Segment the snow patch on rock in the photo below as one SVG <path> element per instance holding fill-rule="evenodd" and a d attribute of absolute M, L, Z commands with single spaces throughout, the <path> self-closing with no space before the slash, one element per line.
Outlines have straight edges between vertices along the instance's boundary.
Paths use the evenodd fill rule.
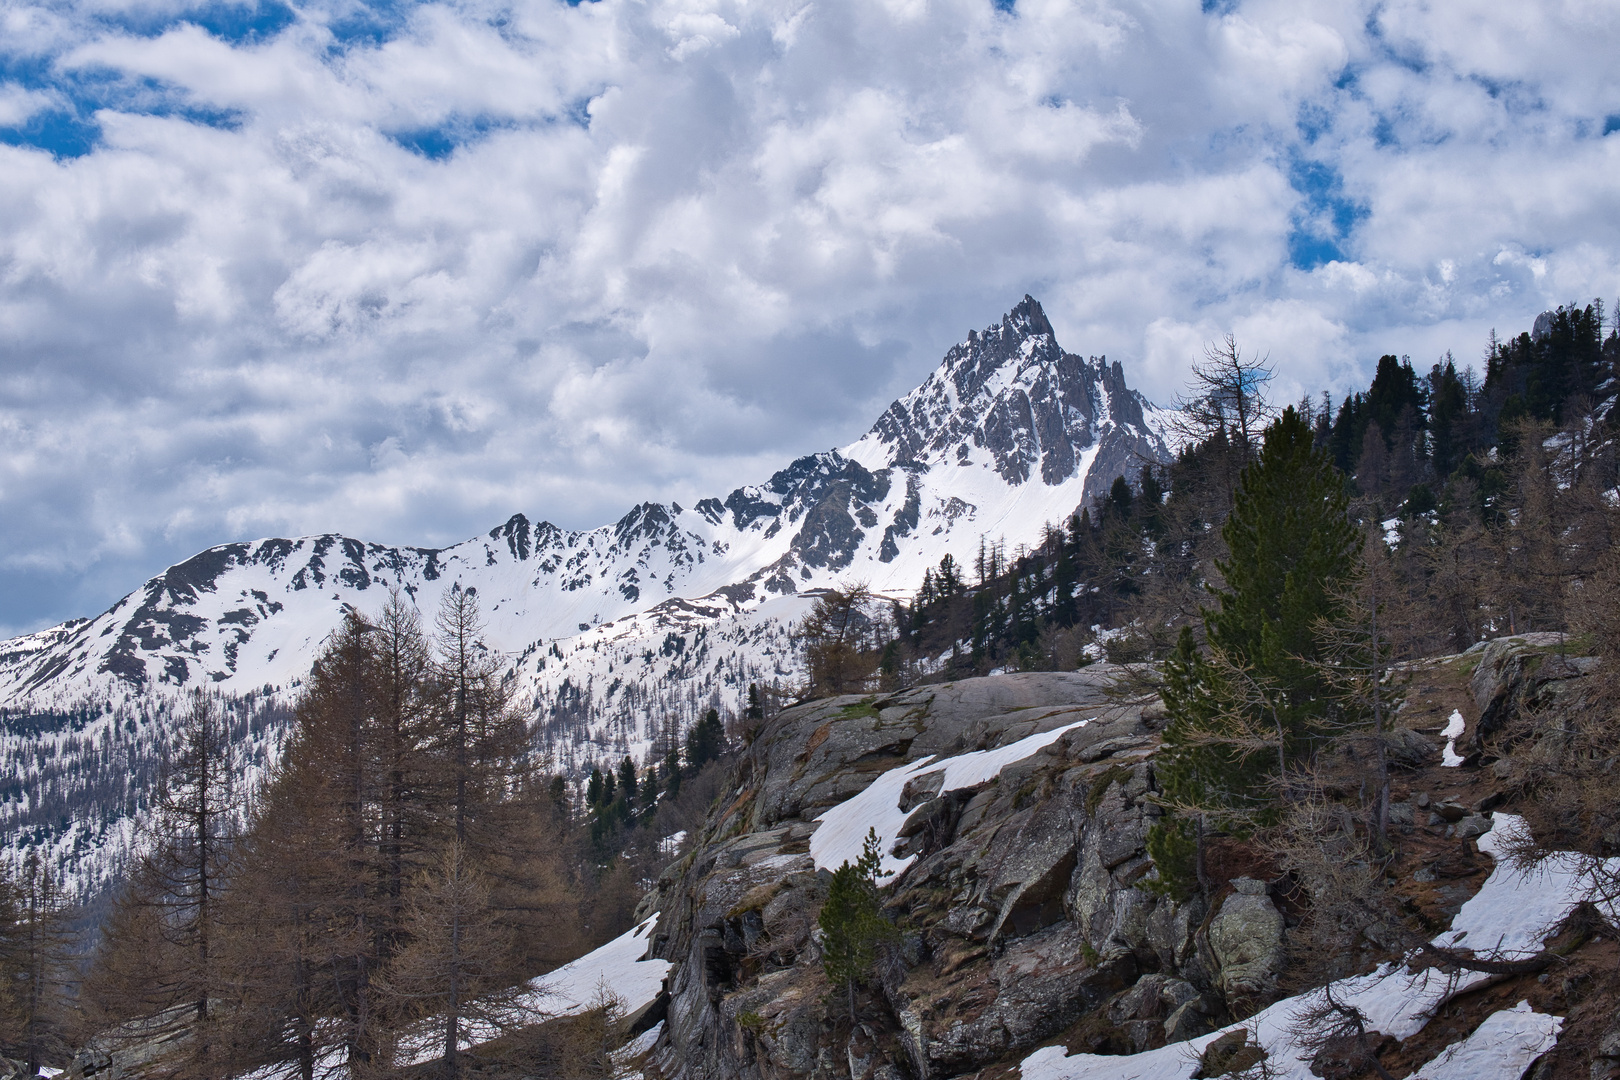
<path fill-rule="evenodd" d="M 887 881 L 907 868 L 916 857 L 896 858 L 891 850 L 909 813 L 900 808 L 901 793 L 912 778 L 943 770 L 941 793 L 977 786 L 996 777 L 1008 765 L 1021 761 L 1062 737 L 1067 732 L 1091 722 L 1095 717 L 1029 736 L 1001 747 L 962 754 L 936 762 L 933 756 L 885 772 L 859 793 L 819 815 L 821 826 L 810 838 L 810 851 L 817 869 L 834 870 L 846 862 L 854 863 L 860 856 L 869 830 L 876 830 L 883 857 L 878 880 Z"/>
<path fill-rule="evenodd" d="M 1525 825 L 1521 817 L 1497 813 L 1491 831 L 1479 839 L 1480 850 L 1499 861 L 1477 895 L 1464 904 L 1448 929 L 1433 944 L 1509 959 L 1539 952 L 1544 939 L 1580 902 L 1593 896 L 1592 866 L 1576 855 L 1561 852 L 1525 870 L 1503 861 L 1508 844 Z M 1224 1033 L 1245 1028 L 1267 1050 L 1270 1075 L 1280 1080 L 1315 1080 L 1309 1056 L 1301 1051 L 1293 1031 L 1294 1023 L 1322 998 L 1323 988 L 1277 1002 L 1246 1021 L 1189 1041 L 1138 1054 L 1121 1056 L 1067 1055 L 1062 1046 L 1042 1048 L 1021 1061 L 1022 1080 L 1189 1080 L 1205 1047 Z M 1370 1028 L 1403 1040 L 1419 1032 L 1443 1003 L 1492 976 L 1467 970 L 1450 976 L 1433 967 L 1414 972 L 1405 966 L 1383 965 L 1376 972 L 1331 983 L 1334 999 L 1362 1010 Z M 1426 1080 L 1461 1080 L 1465 1077 L 1514 1076 L 1553 1046 L 1563 1018 L 1533 1013 L 1523 1003 L 1518 1009 L 1495 1013 L 1473 1035 L 1445 1051 L 1416 1074 Z M 1612 859 L 1607 872 L 1620 871 L 1620 859 Z M 1611 904 L 1606 914 L 1613 920 L 1617 913 Z"/>

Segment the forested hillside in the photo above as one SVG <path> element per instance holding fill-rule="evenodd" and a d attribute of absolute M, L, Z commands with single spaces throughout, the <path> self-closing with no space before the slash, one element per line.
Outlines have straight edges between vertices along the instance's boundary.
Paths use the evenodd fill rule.
<path fill-rule="evenodd" d="M 1544 314 L 1533 332 L 1487 343 L 1482 373 L 1449 357 L 1420 372 L 1407 357 L 1382 356 L 1370 387 L 1340 400 L 1307 397 L 1292 408 L 1344 479 L 1351 520 L 1384 543 L 1377 548 L 1392 647 L 1401 659 L 1458 651 L 1493 635 L 1566 628 L 1569 585 L 1594 567 L 1612 541 L 1608 515 L 1620 471 L 1610 420 L 1620 359 L 1620 331 L 1608 325 L 1601 302 Z M 1268 393 L 1271 369 L 1229 341 L 1208 351 L 1180 412 L 1184 445 L 1170 464 L 1141 462 L 1066 522 L 1049 524 L 1042 544 L 1013 547 L 987 538 L 971 566 L 949 558 L 926 573 L 912 599 L 881 613 L 861 604 L 862 647 L 875 686 L 1009 670 L 1063 670 L 1099 657 L 1127 663 L 1165 659 L 1185 624 L 1202 633 L 1200 615 L 1229 555 L 1221 530 L 1246 467 L 1259 449 L 1260 421 L 1279 411 Z"/>

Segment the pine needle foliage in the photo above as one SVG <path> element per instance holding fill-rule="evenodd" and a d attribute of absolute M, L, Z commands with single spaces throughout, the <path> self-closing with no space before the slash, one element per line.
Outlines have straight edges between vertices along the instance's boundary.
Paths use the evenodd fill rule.
<path fill-rule="evenodd" d="M 1184 629 L 1166 668 L 1165 700 L 1171 719 L 1157 773 L 1171 810 L 1155 827 L 1148 841 L 1163 883 L 1173 894 L 1190 892 L 1197 879 L 1197 848 L 1204 823 L 1238 831 L 1262 822 L 1285 791 L 1292 760 L 1309 752 L 1333 698 L 1333 687 L 1319 660 L 1319 626 L 1342 613 L 1346 583 L 1355 571 L 1362 541 L 1350 518 L 1346 483 L 1326 452 L 1316 447 L 1309 423 L 1291 407 L 1266 429 L 1259 458 L 1246 468 L 1222 534 L 1230 555 L 1218 565 L 1226 587 L 1215 592 L 1216 608 L 1203 610 L 1208 652 L 1201 652 L 1190 629 Z"/>
<path fill-rule="evenodd" d="M 877 880 L 881 857 L 876 831 L 869 829 L 861 855 L 853 864 L 846 860 L 833 874 L 827 898 L 819 916 L 823 969 L 835 992 L 841 991 L 846 995 L 851 1023 L 857 1023 L 856 991 L 872 974 L 883 946 L 896 939 L 897 931 L 882 915 Z"/>

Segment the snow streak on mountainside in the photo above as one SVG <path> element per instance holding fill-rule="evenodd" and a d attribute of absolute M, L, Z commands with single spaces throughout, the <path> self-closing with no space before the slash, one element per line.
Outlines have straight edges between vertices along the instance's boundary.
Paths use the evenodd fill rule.
<path fill-rule="evenodd" d="M 893 404 L 866 435 L 847 447 L 801 458 L 765 481 L 692 506 L 646 503 L 608 527 L 570 532 L 517 515 L 487 534 L 445 549 L 390 547 L 334 535 L 223 544 L 172 567 L 100 615 L 0 643 L 0 750 L 12 794 L 0 807 L 0 826 L 45 828 L 29 816 L 28 778 L 44 769 L 70 789 L 86 747 L 129 737 L 145 718 L 172 716 L 174 699 L 198 685 L 287 707 L 317 650 L 348 608 L 374 613 L 394 588 L 409 596 L 429 617 L 453 586 L 477 589 L 491 644 L 509 657 L 512 685 L 532 706 L 552 748 L 569 761 L 594 752 L 640 752 L 665 722 L 683 722 L 712 702 L 732 707 L 752 682 L 792 682 L 798 674 L 787 631 L 822 587 L 863 579 L 881 594 L 906 595 L 946 552 L 970 566 L 983 538 L 1033 544 L 1045 523 L 1061 521 L 1145 461 L 1167 458 L 1166 416 L 1127 387 L 1121 366 L 1063 352 L 1039 304 L 1027 296 L 999 325 L 968 335 L 918 389 Z M 32 716 L 60 716 L 76 737 L 43 743 Z M 99 818 L 112 824 L 121 812 L 97 806 Z"/>

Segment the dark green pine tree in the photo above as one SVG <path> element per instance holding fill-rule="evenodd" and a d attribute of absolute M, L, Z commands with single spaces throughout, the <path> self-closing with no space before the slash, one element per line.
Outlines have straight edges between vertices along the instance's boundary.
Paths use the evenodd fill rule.
<path fill-rule="evenodd" d="M 618 769 L 618 786 L 621 793 L 628 799 L 633 800 L 637 792 L 637 771 L 633 759 L 627 756 L 621 762 Z"/>
<path fill-rule="evenodd" d="M 724 750 L 725 737 L 724 728 L 717 709 L 709 708 L 701 720 L 688 731 L 686 746 L 687 765 L 695 771 L 700 770 L 706 763 L 719 757 Z"/>
<path fill-rule="evenodd" d="M 679 747 L 672 745 L 666 756 L 664 766 L 664 784 L 667 798 L 672 801 L 678 799 L 682 784 L 682 767 Z"/>
<path fill-rule="evenodd" d="M 1126 521 L 1130 519 L 1134 498 L 1134 494 L 1129 484 L 1124 477 L 1120 476 L 1115 479 L 1109 491 L 1107 504 L 1110 510 L 1114 514 L 1122 521 Z"/>
<path fill-rule="evenodd" d="M 1403 411 L 1409 408 L 1421 419 L 1427 404 L 1427 396 L 1408 360 L 1399 359 L 1391 354 L 1379 358 L 1374 379 L 1366 397 L 1366 422 L 1378 424 L 1385 441 L 1389 442 Z"/>
<path fill-rule="evenodd" d="M 1433 467 L 1435 476 L 1442 481 L 1448 478 L 1459 465 L 1468 449 L 1466 428 L 1469 404 L 1465 388 L 1456 371 L 1454 363 L 1448 360 L 1443 369 L 1436 363 L 1430 377 L 1431 389 L 1431 408 L 1430 427 Z"/>
<path fill-rule="evenodd" d="M 1139 495 L 1137 499 L 1137 510 L 1141 527 L 1146 534 L 1155 538 L 1161 537 L 1163 530 L 1163 511 L 1164 489 L 1154 468 L 1150 465 L 1144 465 L 1141 471 L 1139 481 Z"/>
<path fill-rule="evenodd" d="M 1078 573 L 1071 552 L 1071 543 L 1065 542 L 1059 546 L 1053 570 L 1053 597 L 1049 618 L 1055 625 L 1065 628 L 1072 627 L 1078 619 L 1078 607 L 1076 596 Z"/>
<path fill-rule="evenodd" d="M 1222 535 L 1232 556 L 1219 565 L 1227 589 L 1216 593 L 1217 609 L 1203 611 L 1210 657 L 1200 655 L 1188 630 L 1166 665 L 1165 702 L 1171 718 L 1156 773 L 1170 802 L 1199 811 L 1166 815 L 1148 840 L 1163 880 L 1177 891 L 1187 891 L 1195 880 L 1194 849 L 1199 822 L 1211 817 L 1219 827 L 1239 828 L 1263 818 L 1285 788 L 1290 761 L 1308 752 L 1334 695 L 1319 663 L 1318 621 L 1341 615 L 1343 585 L 1354 574 L 1361 538 L 1349 517 L 1346 484 L 1325 450 L 1315 449 L 1310 425 L 1291 407 L 1267 429 L 1259 460 L 1247 467 Z M 1255 737 L 1262 732 L 1271 740 L 1265 752 L 1256 752 Z"/>
<path fill-rule="evenodd" d="M 852 1026 L 858 1022 L 856 991 L 872 974 L 883 946 L 897 938 L 897 931 L 882 915 L 877 879 L 881 858 L 877 834 L 870 828 L 860 858 L 853 864 L 846 860 L 834 873 L 818 921 L 822 936 L 822 960 L 824 971 L 835 993 L 842 992 L 846 997 Z"/>
<path fill-rule="evenodd" d="M 1353 473 L 1358 463 L 1367 416 L 1364 394 L 1358 393 L 1353 396 L 1346 396 L 1332 425 L 1328 440 L 1328 445 L 1336 466 L 1346 474 Z"/>

